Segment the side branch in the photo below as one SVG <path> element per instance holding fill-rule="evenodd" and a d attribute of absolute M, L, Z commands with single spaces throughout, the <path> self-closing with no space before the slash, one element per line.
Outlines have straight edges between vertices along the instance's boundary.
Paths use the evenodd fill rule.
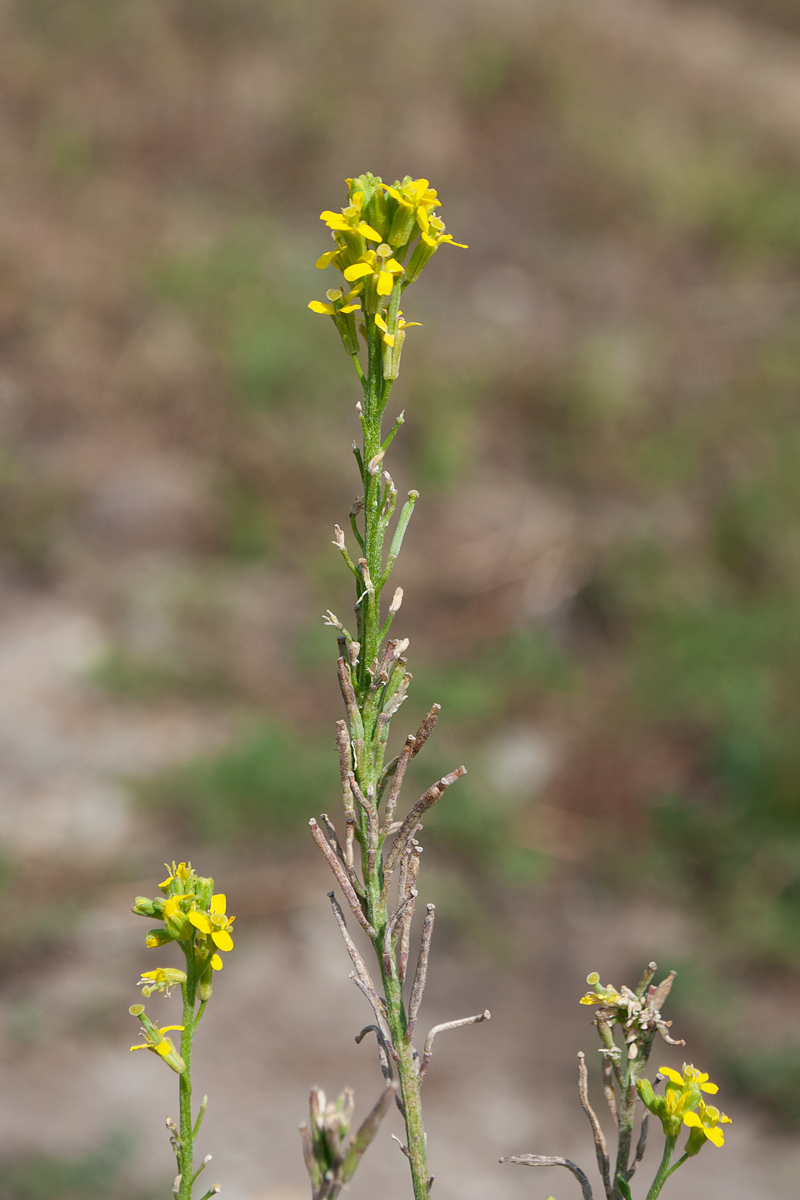
<path fill-rule="evenodd" d="M 370 938 L 374 939 L 377 935 L 364 913 L 354 889 L 343 866 L 332 849 L 315 819 L 311 818 L 308 823 L 313 836 L 331 868 L 354 915 Z"/>
<path fill-rule="evenodd" d="M 416 831 L 421 816 L 438 801 L 444 791 L 449 787 L 459 778 L 467 773 L 465 766 L 461 766 L 442 778 L 424 793 L 409 812 L 399 829 L 385 862 L 385 870 L 389 872 L 393 871 L 398 859 L 403 852 Z"/>
<path fill-rule="evenodd" d="M 579 1183 L 582 1190 L 583 1200 L 593 1200 L 592 1190 L 588 1179 L 584 1172 L 572 1161 L 563 1157 L 535 1155 L 516 1155 L 500 1158 L 500 1163 L 508 1162 L 519 1165 L 538 1166 L 561 1166 L 571 1171 Z"/>
<path fill-rule="evenodd" d="M 612 1194 L 608 1149 L 604 1134 L 598 1118 L 590 1103 L 588 1095 L 588 1074 L 585 1061 L 585 1055 L 582 1051 L 578 1053 L 579 1067 L 579 1080 L 578 1087 L 581 1106 L 586 1114 L 591 1126 L 595 1145 L 597 1161 L 606 1194 L 609 1200 Z"/>
<path fill-rule="evenodd" d="M 408 1013 L 408 1019 L 406 1035 L 406 1042 L 411 1040 L 419 1009 L 424 992 L 427 977 L 428 961 L 435 918 L 435 905 L 429 903 L 426 907 L 426 915 L 424 920 L 417 965 L 412 987 Z"/>
<path fill-rule="evenodd" d="M 423 1059 L 419 1071 L 420 1080 L 424 1077 L 432 1057 L 433 1041 L 438 1033 L 464 1026 L 484 1022 L 491 1018 L 490 1012 L 487 1008 L 483 1013 L 472 1016 L 443 1023 L 433 1027 L 428 1033 L 424 1046 Z"/>

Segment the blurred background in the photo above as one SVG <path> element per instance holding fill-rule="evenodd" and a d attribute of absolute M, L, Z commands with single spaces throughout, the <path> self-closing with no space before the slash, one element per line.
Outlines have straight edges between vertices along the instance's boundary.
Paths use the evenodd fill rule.
<path fill-rule="evenodd" d="M 671 1010 L 688 1059 L 711 1071 L 734 1122 L 723 1151 L 711 1148 L 681 1172 L 682 1196 L 780 1200 L 795 1194 L 800 1161 L 800 738 L 800 4 L 795 0 L 401 0 L 5 0 L 0 6 L 0 1067 L 0 1199 L 147 1200 L 167 1193 L 174 1168 L 162 1120 L 177 1106 L 173 1076 L 129 1048 L 137 974 L 153 966 L 131 898 L 154 893 L 165 860 L 190 858 L 226 892 L 240 932 L 201 1031 L 196 1088 L 212 1095 L 203 1143 L 228 1200 L 299 1200 L 307 1193 L 296 1132 L 310 1085 L 356 1086 L 360 1113 L 380 1090 L 372 1046 L 351 1041 L 368 1016 L 326 906 L 330 881 L 306 834 L 308 816 L 337 805 L 335 640 L 319 618 L 329 605 L 345 619 L 353 597 L 329 535 L 354 498 L 355 379 L 333 328 L 305 307 L 331 284 L 313 265 L 329 243 L 318 212 L 344 204 L 346 175 L 426 176 L 439 191 L 449 231 L 470 250 L 443 247 L 407 300 L 410 334 L 391 408 L 408 412 L 391 468 L 399 487 L 422 492 L 397 574 L 407 600 L 394 628 L 411 638 L 412 692 L 394 736 L 409 732 L 434 700 L 444 709 L 411 788 L 464 761 L 470 771 L 428 823 L 422 894 L 440 910 L 427 1014 L 431 1023 L 491 1007 L 492 1023 L 441 1038 L 425 1092 L 438 1200 L 568 1195 L 574 1182 L 495 1163 L 501 1153 L 568 1153 L 589 1168 L 593 1156 L 575 1094 L 575 1051 L 595 1052 L 588 1012 L 577 1005 L 587 971 L 632 984 L 650 957 L 679 971 Z M 350 1191 L 354 1199 L 408 1194 L 391 1120 Z"/>

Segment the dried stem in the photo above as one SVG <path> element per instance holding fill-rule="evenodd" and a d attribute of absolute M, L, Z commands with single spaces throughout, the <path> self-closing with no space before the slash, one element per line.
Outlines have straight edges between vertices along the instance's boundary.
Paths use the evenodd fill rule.
<path fill-rule="evenodd" d="M 578 1088 L 581 1105 L 589 1120 L 592 1130 L 595 1146 L 598 1165 L 603 1182 L 606 1195 L 610 1200 L 611 1192 L 610 1170 L 608 1150 L 606 1141 L 599 1120 L 590 1103 L 588 1095 L 588 1075 L 584 1054 L 581 1050 L 578 1054 L 579 1066 L 579 1079 Z"/>
<path fill-rule="evenodd" d="M 422 1062 L 419 1069 L 420 1078 L 424 1077 L 432 1057 L 434 1040 L 438 1033 L 473 1024 L 481 1023 L 490 1019 L 492 1015 L 488 1009 L 482 1013 L 472 1016 L 443 1023 L 433 1027 L 429 1032 L 426 1038 Z"/>
<path fill-rule="evenodd" d="M 584 1200 L 593 1200 L 592 1190 L 588 1179 L 584 1172 L 572 1161 L 564 1157 L 536 1155 L 519 1155 L 504 1157 L 498 1160 L 502 1163 L 508 1162 L 519 1165 L 536 1166 L 560 1166 L 569 1170 L 579 1182 Z"/>

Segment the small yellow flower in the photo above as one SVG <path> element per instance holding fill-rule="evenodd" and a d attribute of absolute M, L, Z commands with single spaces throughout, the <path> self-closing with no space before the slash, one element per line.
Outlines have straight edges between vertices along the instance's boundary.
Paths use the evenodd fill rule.
<path fill-rule="evenodd" d="M 626 1001 L 625 997 L 612 985 L 601 985 L 598 972 L 592 972 L 587 977 L 586 982 L 594 989 L 582 997 L 579 1002 L 585 1005 L 616 1007 L 624 1005 Z"/>
<path fill-rule="evenodd" d="M 149 1050 L 161 1058 L 171 1069 L 180 1074 L 185 1071 L 186 1066 L 171 1039 L 164 1036 L 168 1032 L 177 1030 L 182 1032 L 185 1027 L 178 1025 L 168 1026 L 160 1028 L 149 1019 L 144 1011 L 144 1006 L 139 1003 L 130 1007 L 129 1012 L 138 1018 L 143 1028 L 144 1041 L 130 1047 L 131 1052 L 142 1049 Z"/>
<path fill-rule="evenodd" d="M 390 332 L 385 320 L 381 314 L 376 314 L 375 319 L 375 323 L 381 331 L 383 341 L 389 348 L 394 347 L 397 333 L 411 326 L 421 326 L 421 322 L 408 322 L 403 319 L 402 313 L 399 309 L 397 315 L 397 320 L 394 332 Z"/>
<path fill-rule="evenodd" d="M 669 1067 L 659 1067 L 659 1072 L 674 1084 L 681 1087 L 696 1087 L 705 1093 L 716 1094 L 719 1090 L 718 1085 L 709 1082 L 709 1075 L 699 1071 L 691 1065 L 683 1064 L 683 1075 Z"/>
<path fill-rule="evenodd" d="M 343 272 L 344 278 L 350 283 L 370 277 L 378 297 L 390 296 L 394 282 L 394 276 L 403 273 L 404 268 L 392 255 L 392 248 L 384 242 L 374 250 L 366 251 L 357 262 L 345 268 Z"/>
<path fill-rule="evenodd" d="M 142 996 L 149 997 L 155 990 L 168 996 L 170 996 L 173 988 L 186 982 L 187 975 L 184 971 L 173 968 L 158 968 L 151 971 L 143 972 L 138 985 L 142 987 Z"/>
<path fill-rule="evenodd" d="M 361 210 L 363 203 L 363 193 L 358 192 L 353 195 L 351 204 L 338 213 L 328 210 L 323 211 L 319 216 L 333 232 L 349 233 L 354 232 L 367 240 L 378 242 L 382 240 L 381 235 L 368 224 L 361 220 Z"/>
<path fill-rule="evenodd" d="M 397 202 L 397 207 L 387 239 L 390 245 L 398 248 L 404 246 L 413 239 L 418 229 L 423 230 L 428 228 L 430 212 L 439 205 L 436 189 L 430 188 L 428 179 L 412 180 L 407 176 L 402 182 L 397 182 L 391 187 L 384 185 L 387 195 Z"/>
<path fill-rule="evenodd" d="M 360 311 L 362 305 L 357 300 L 364 288 L 363 282 L 358 284 L 346 294 L 341 288 L 329 289 L 326 293 L 327 303 L 314 300 L 307 305 L 314 312 L 331 316 L 336 326 L 346 350 L 351 356 L 357 354 L 359 349 L 358 341 L 353 313 Z"/>
<path fill-rule="evenodd" d="M 206 951 L 211 950 L 207 943 L 209 939 L 217 949 L 227 952 L 234 948 L 231 931 L 235 917 L 226 916 L 226 897 L 223 893 L 212 896 L 208 912 L 191 911 L 188 915 L 188 919 L 198 932 L 201 940 L 206 943 L 205 947 Z M 217 954 L 212 954 L 211 965 L 216 970 L 222 969 L 223 963 Z"/>
<path fill-rule="evenodd" d="M 724 1134 L 719 1125 L 732 1122 L 730 1118 L 715 1107 L 700 1100 L 697 1112 L 688 1112 L 683 1119 L 683 1123 L 692 1130 L 686 1148 L 686 1153 L 692 1156 L 699 1151 L 707 1140 L 719 1148 L 724 1144 Z"/>
<path fill-rule="evenodd" d="M 317 313 L 326 314 L 333 316 L 360 311 L 362 304 L 353 302 L 364 287 L 352 289 L 346 297 L 341 289 L 329 289 L 326 293 L 327 303 L 314 300 L 308 303 L 308 308 Z"/>
<path fill-rule="evenodd" d="M 170 873 L 164 881 L 157 886 L 165 891 L 176 877 L 182 884 L 189 878 L 192 873 L 191 863 L 182 862 L 177 865 L 173 860 L 172 864 L 164 864 Z"/>

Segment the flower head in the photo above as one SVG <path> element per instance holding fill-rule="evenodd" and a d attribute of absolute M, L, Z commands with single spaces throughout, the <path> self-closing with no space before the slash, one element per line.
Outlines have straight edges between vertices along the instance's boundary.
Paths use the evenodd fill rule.
<path fill-rule="evenodd" d="M 397 289 L 402 290 L 417 278 L 427 262 L 440 245 L 446 242 L 461 246 L 445 230 L 444 223 L 435 211 L 440 203 L 437 193 L 427 179 L 413 179 L 409 176 L 390 185 L 369 173 L 347 180 L 350 202 L 338 213 L 327 209 L 320 216 L 331 232 L 336 247 L 321 255 L 316 264 L 321 269 L 333 265 L 341 271 L 347 284 L 361 283 L 363 287 L 363 308 L 368 316 L 382 313 L 393 295 L 396 308 Z M 340 325 L 342 309 L 333 302 L 334 313 L 315 300 L 310 306 L 314 311 L 327 313 L 334 317 L 349 353 L 356 353 Z"/>
<path fill-rule="evenodd" d="M 176 941 L 183 946 L 185 953 L 194 955 L 195 964 L 203 976 L 221 968 L 223 963 L 216 950 L 229 951 L 233 946 L 231 931 L 235 918 L 226 914 L 226 898 L 224 894 L 214 892 L 214 879 L 199 876 L 188 863 L 169 866 L 170 875 L 158 886 L 168 895 L 153 901 L 138 896 L 134 910 L 142 915 L 159 916 L 164 923 L 163 927 L 150 930 L 145 938 L 148 948 L 157 948 Z M 186 982 L 184 972 L 169 968 L 160 968 L 142 975 L 143 995 L 155 991 L 168 993 L 175 984 Z"/>
<path fill-rule="evenodd" d="M 637 1081 L 637 1089 L 645 1106 L 658 1117 L 667 1136 L 677 1137 L 682 1124 L 693 1130 L 687 1142 L 686 1152 L 691 1155 L 699 1152 L 706 1140 L 711 1140 L 716 1146 L 722 1146 L 724 1139 L 722 1131 L 717 1129 L 718 1124 L 730 1123 L 730 1119 L 713 1107 L 706 1105 L 701 1093 L 716 1094 L 718 1090 L 717 1085 L 709 1081 L 709 1076 L 690 1065 L 684 1064 L 682 1073 L 668 1067 L 659 1067 L 659 1073 L 666 1081 L 664 1096 L 657 1096 L 648 1080 L 644 1079 Z"/>

